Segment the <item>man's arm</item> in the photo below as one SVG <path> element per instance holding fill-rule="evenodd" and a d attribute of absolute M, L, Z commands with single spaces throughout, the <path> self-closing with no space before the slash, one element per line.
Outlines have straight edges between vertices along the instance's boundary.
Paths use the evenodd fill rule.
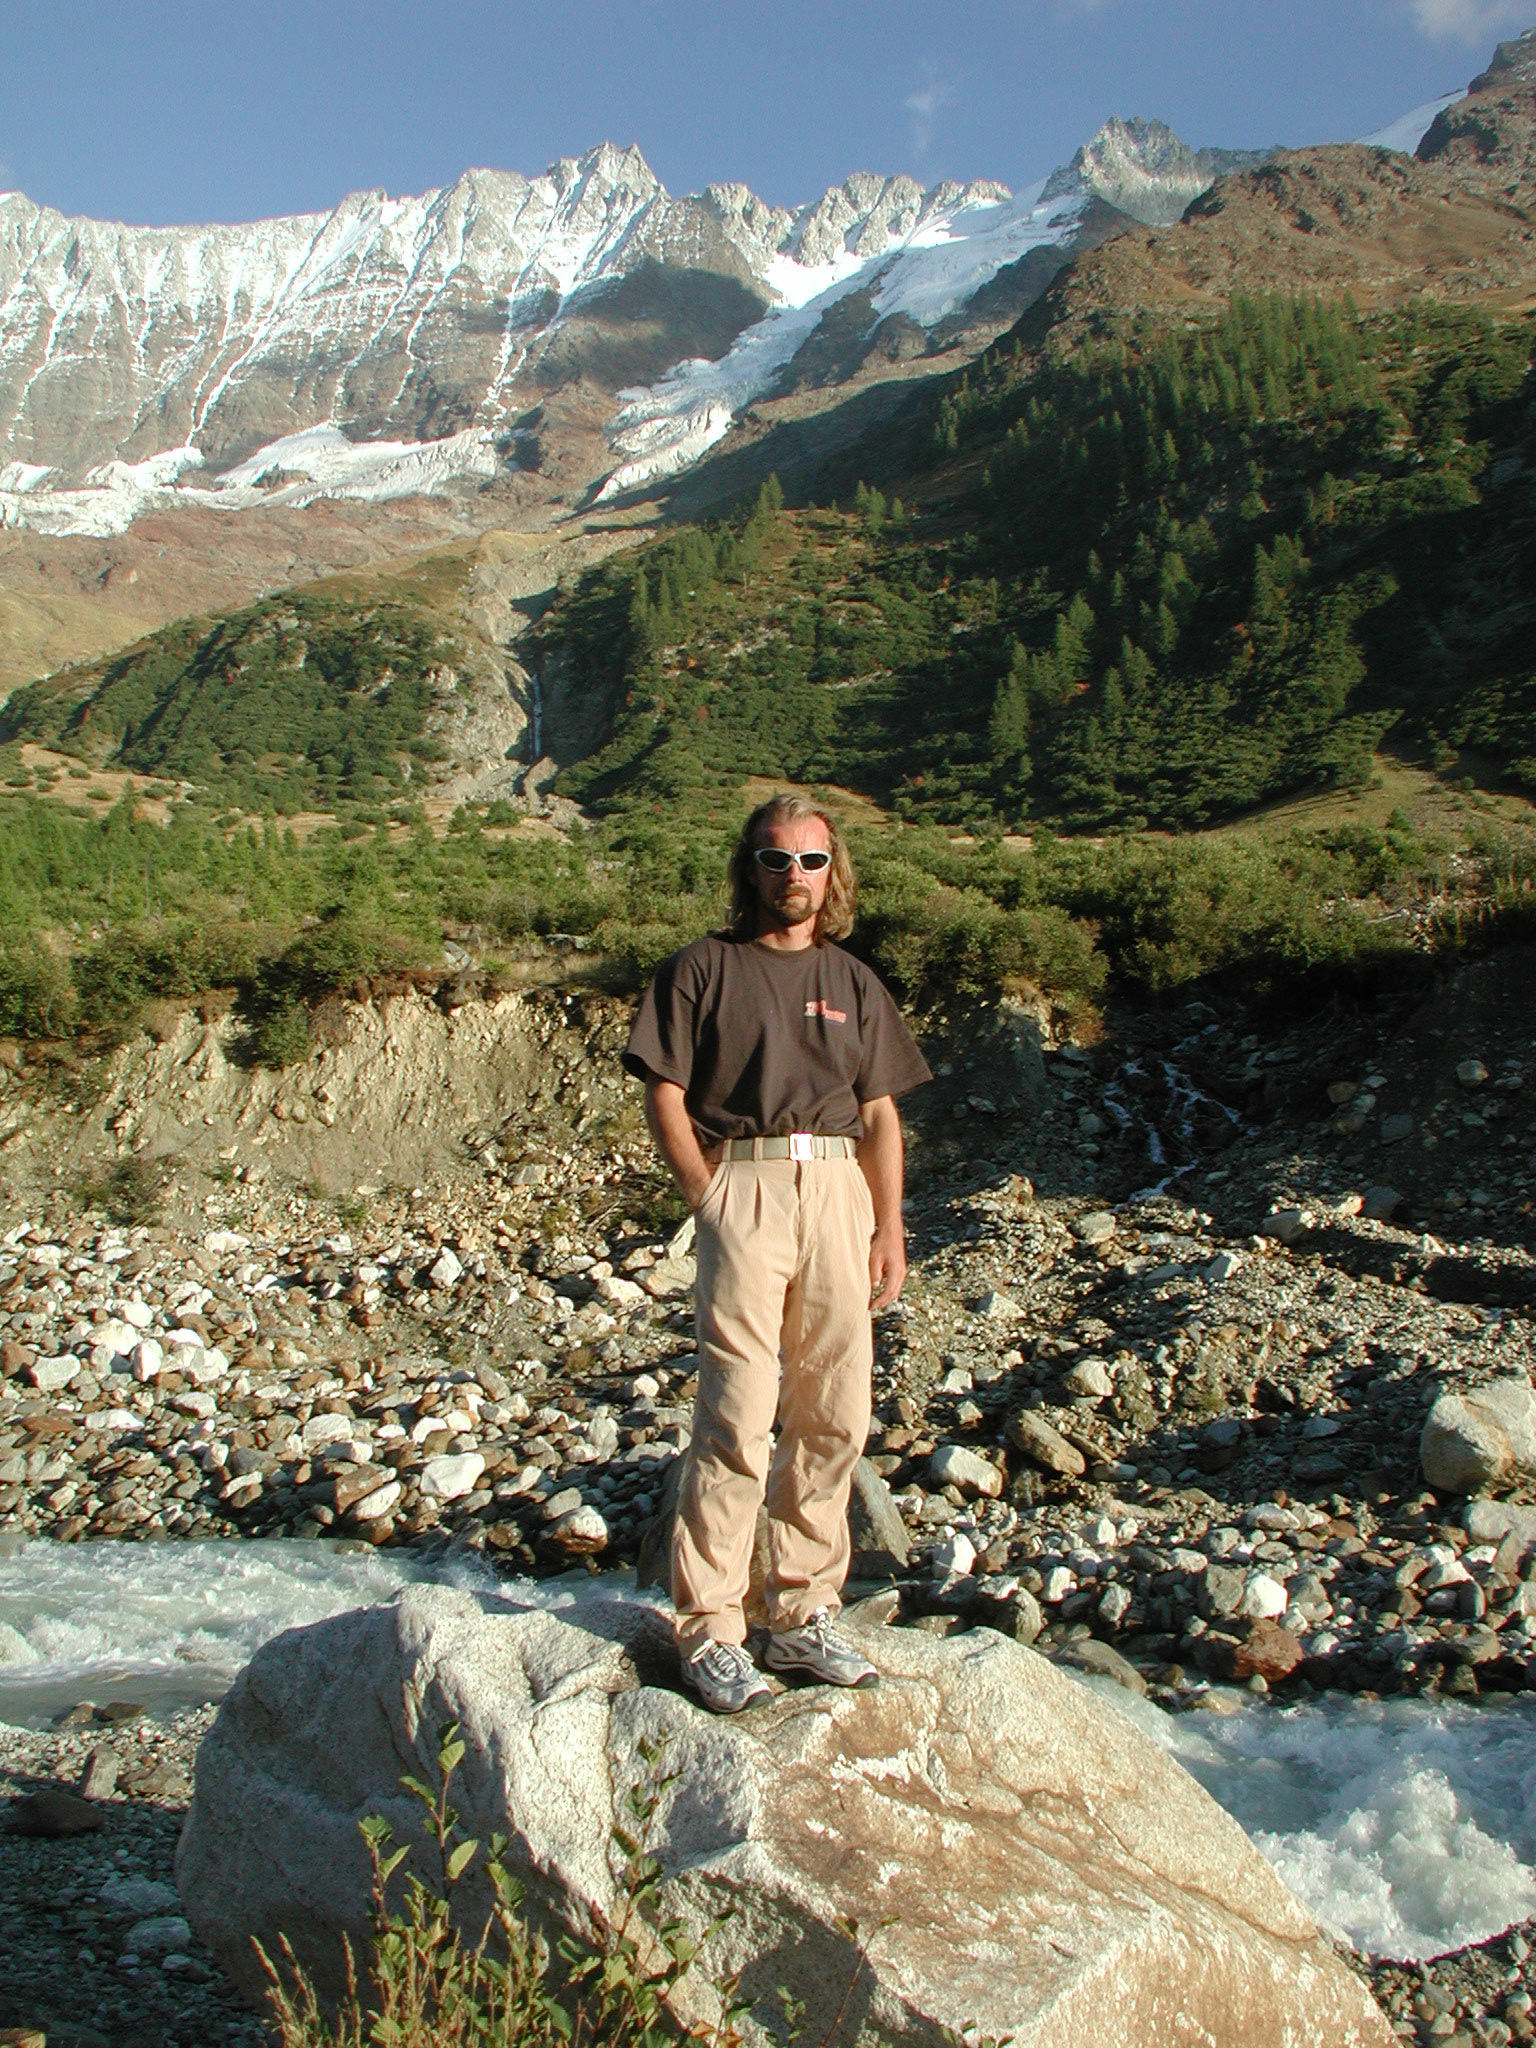
<path fill-rule="evenodd" d="M 645 1090 L 645 1115 L 653 1140 L 675 1179 L 691 1212 L 697 1206 L 709 1186 L 713 1170 L 700 1148 L 685 1102 L 685 1091 L 678 1083 L 648 1077 Z"/>
<path fill-rule="evenodd" d="M 903 1178 L 903 1135 L 894 1097 L 886 1095 L 859 1104 L 865 1132 L 858 1146 L 858 1161 L 873 1195 L 875 1222 L 869 1257 L 872 1312 L 878 1313 L 898 1298 L 907 1269 L 902 1204 Z"/>

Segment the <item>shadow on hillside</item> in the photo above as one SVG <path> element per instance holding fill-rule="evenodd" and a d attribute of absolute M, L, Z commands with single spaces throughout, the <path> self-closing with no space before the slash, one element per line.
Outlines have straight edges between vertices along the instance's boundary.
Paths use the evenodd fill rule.
<path fill-rule="evenodd" d="M 1488 1249 L 1461 1248 L 1451 1252 L 1427 1252 L 1402 1242 L 1367 1239 L 1335 1226 L 1308 1231 L 1292 1248 L 1301 1253 L 1317 1255 L 1330 1267 L 1356 1278 L 1369 1277 L 1404 1286 L 1421 1281 L 1425 1292 L 1439 1301 L 1518 1311 L 1528 1315 L 1536 1311 L 1536 1264 L 1498 1243 L 1489 1225 L 1479 1222 L 1476 1232 Z"/>
<path fill-rule="evenodd" d="M 822 502 L 848 495 L 862 479 L 907 473 L 922 455 L 930 407 L 949 380 L 942 371 L 918 380 L 880 381 L 805 417 L 765 426 L 750 407 L 729 447 L 702 460 L 663 491 L 643 494 L 659 501 L 668 520 L 703 519 L 751 496 L 768 476 L 777 475 L 791 499 Z"/>
<path fill-rule="evenodd" d="M 1348 1276 L 1423 1287 L 1433 1298 L 1531 1313 L 1536 1306 L 1529 1195 L 1534 1164 L 1519 1143 L 1531 1070 L 1528 1007 L 1520 993 L 1536 948 L 1520 944 L 1448 964 L 1429 989 L 1418 975 L 1396 987 L 1330 992 L 1320 1001 L 1277 1012 L 1234 996 L 1112 1013 L 1093 1047 L 1050 1046 L 1063 1021 L 1022 1004 L 972 1004 L 930 1024 L 922 1042 L 936 1078 L 901 1103 L 910 1145 L 909 1185 L 931 1249 L 981 1233 L 974 1217 L 987 1196 L 1018 1198 L 1022 1175 L 1041 1198 L 1113 1208 L 1161 1192 L 1176 1204 L 1213 1213 L 1216 1233 L 1241 1242 L 1272 1208 L 1302 1202 L 1319 1218 L 1292 1249 Z M 1396 1195 L 1390 1236 L 1328 1217 L 1329 1205 L 1390 1183 Z M 1380 1069 L 1385 1080 L 1362 1128 L 1343 1126 L 1331 1086 L 1342 1078 L 1357 1084 Z M 1494 1081 L 1476 1090 L 1457 1083 L 1458 1064 L 1475 1052 Z M 1423 1143 L 1385 1142 L 1382 1131 L 1403 1110 Z"/>

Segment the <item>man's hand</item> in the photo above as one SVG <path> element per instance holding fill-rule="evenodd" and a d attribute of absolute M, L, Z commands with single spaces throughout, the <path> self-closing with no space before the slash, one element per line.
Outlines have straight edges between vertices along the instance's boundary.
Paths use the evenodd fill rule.
<path fill-rule="evenodd" d="M 684 1091 L 678 1084 L 652 1078 L 646 1085 L 645 1112 L 652 1136 L 672 1172 L 690 1212 L 696 1209 L 706 1193 L 715 1170 L 700 1148 L 686 1106 Z"/>
<path fill-rule="evenodd" d="M 877 1229 L 871 1240 L 869 1263 L 871 1291 L 871 1312 L 877 1314 L 892 1304 L 899 1295 L 907 1269 L 903 1230 L 899 1224 L 893 1229 Z"/>

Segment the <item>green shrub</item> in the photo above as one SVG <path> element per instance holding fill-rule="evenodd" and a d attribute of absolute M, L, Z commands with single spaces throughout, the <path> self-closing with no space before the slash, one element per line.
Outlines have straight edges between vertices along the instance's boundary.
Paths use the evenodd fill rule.
<path fill-rule="evenodd" d="M 739 2048 L 741 2005 L 733 1978 L 718 1980 L 719 2021 L 683 2027 L 668 2002 L 723 1921 L 712 1923 L 699 1943 L 660 1913 L 662 1874 L 646 1843 L 659 1801 L 675 1779 L 661 1774 L 659 1748 L 641 1744 L 649 1776 L 627 1794 L 625 1818 L 612 1831 L 621 1866 L 622 1909 L 616 1924 L 596 1943 L 563 1937 L 556 1953 L 522 1916 L 523 1890 L 503 1862 L 506 1843 L 465 1838 L 449 1800 L 450 1782 L 465 1750 L 456 1728 L 450 1727 L 440 1741 L 436 1787 L 407 1776 L 401 1783 L 425 1809 L 428 1851 L 440 1875 L 435 1886 L 407 1872 L 402 1903 L 392 1903 L 391 1885 L 410 1851 L 392 1846 L 388 1825 L 373 1818 L 360 1823 L 373 1871 L 371 1942 L 361 1979 L 349 1945 L 345 1958 L 347 1990 L 338 2013 L 331 2015 L 285 1939 L 277 1961 L 257 1947 L 270 1984 L 268 2011 L 283 2048 L 658 2048 L 687 2039 L 704 2048 Z M 492 1897 L 477 1936 L 462 1930 L 461 1890 L 472 1875 Z"/>
<path fill-rule="evenodd" d="M 294 1001 L 278 1005 L 256 1020 L 248 1032 L 244 1052 L 253 1064 L 279 1070 L 304 1062 L 315 1050 L 316 1036 L 309 1012 L 302 1003 Z"/>
<path fill-rule="evenodd" d="M 163 1201 L 167 1171 L 166 1161 L 131 1155 L 98 1172 L 85 1175 L 75 1184 L 73 1192 L 84 1207 L 102 1210 L 109 1221 L 127 1227 L 151 1224 L 158 1219 Z"/>
<path fill-rule="evenodd" d="M 1096 952 L 1093 931 L 1057 905 L 1007 909 L 976 887 L 958 888 L 942 884 L 922 897 L 883 907 L 878 896 L 859 926 L 859 946 L 917 1000 L 950 994 L 985 995 L 1012 981 L 1029 980 L 1078 996 L 1095 996 L 1103 987 L 1109 964 Z"/>
<path fill-rule="evenodd" d="M 34 944 L 23 947 L 12 944 L 0 948 L 0 1034 L 28 1038 L 43 1038 L 57 1036 L 72 1026 L 76 1004 L 75 990 L 68 963 Z"/>

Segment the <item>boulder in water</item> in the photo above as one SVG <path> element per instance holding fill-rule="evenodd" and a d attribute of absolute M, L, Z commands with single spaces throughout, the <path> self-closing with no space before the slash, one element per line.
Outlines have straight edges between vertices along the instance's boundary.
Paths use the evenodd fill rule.
<path fill-rule="evenodd" d="M 416 1809 L 398 1779 L 429 1774 L 443 1727 L 457 1723 L 467 1747 L 452 1794 L 469 1835 L 505 1834 L 535 1922 L 581 1929 L 611 1925 L 622 1904 L 611 1838 L 616 1799 L 647 1777 L 646 1751 L 660 1741 L 668 1775 L 649 1846 L 666 1873 L 660 1909 L 696 1931 L 727 1905 L 734 1910 L 711 1955 L 757 2004 L 749 2039 L 776 2039 L 780 1985 L 805 2004 L 805 2034 L 846 2048 L 864 2026 L 887 2043 L 927 2048 L 968 2025 L 1026 2048 L 1133 2048 L 1188 2039 L 1227 2048 L 1388 2048 L 1394 2039 L 1378 2009 L 1234 1821 L 1143 1732 L 1036 1654 L 988 1630 L 945 1641 L 914 1631 L 861 1631 L 883 1681 L 875 1690 L 794 1689 L 736 1720 L 713 1718 L 679 1692 L 666 1623 L 641 1605 L 599 1601 L 553 1613 L 444 1588 L 408 1587 L 390 1605 L 343 1615 L 267 1643 L 231 1690 L 198 1758 L 196 1793 L 176 1861 L 181 1898 L 196 1931 L 248 1992 L 262 1988 L 252 1938 L 271 1950 L 284 1933 L 333 1995 L 340 1983 L 341 1935 L 365 1942 L 368 1874 L 357 1822 L 380 1813 L 406 1838 Z M 674 1998 L 684 2021 L 710 2016 L 710 1985 L 687 1977 Z M 866 1950 L 848 1938 L 846 1916 L 870 1934 Z"/>

